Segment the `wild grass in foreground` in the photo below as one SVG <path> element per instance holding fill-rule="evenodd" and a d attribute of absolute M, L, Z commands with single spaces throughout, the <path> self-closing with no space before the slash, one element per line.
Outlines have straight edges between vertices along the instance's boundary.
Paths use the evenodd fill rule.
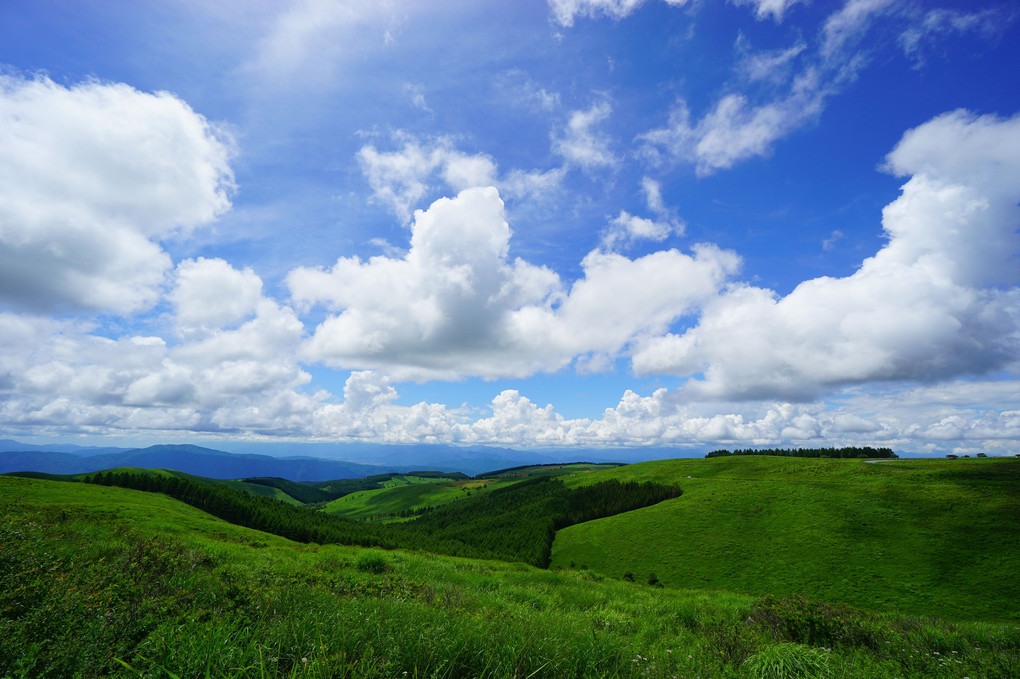
<path fill-rule="evenodd" d="M 793 597 L 775 598 L 662 589 L 600 578 L 585 572 L 550 572 L 519 565 L 348 547 L 304 545 L 222 522 L 164 496 L 116 488 L 23 479 L 0 480 L 0 677 L 605 677 L 993 677 L 1015 677 L 1020 671 L 1020 629 L 1012 625 L 957 624 L 936 619 L 882 616 Z"/>

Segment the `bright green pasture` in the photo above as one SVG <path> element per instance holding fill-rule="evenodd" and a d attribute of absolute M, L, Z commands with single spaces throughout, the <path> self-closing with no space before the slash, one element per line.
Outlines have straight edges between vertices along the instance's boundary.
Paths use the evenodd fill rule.
<path fill-rule="evenodd" d="M 482 474 L 475 478 L 515 480 L 520 480 L 538 477 L 553 477 L 613 469 L 622 466 L 618 463 L 569 463 L 565 464 L 534 465 L 515 468 Z"/>
<path fill-rule="evenodd" d="M 785 596 L 796 593 L 873 609 L 970 619 L 1020 620 L 1020 472 L 1020 459 L 907 460 L 873 463 L 850 460 L 749 457 L 644 462 L 567 481 L 581 484 L 605 478 L 678 483 L 685 491 L 682 497 L 639 510 L 559 530 L 552 551 L 552 567 L 585 567 L 618 578 L 629 572 L 639 581 L 654 573 L 667 586 L 718 589 Z"/>
<path fill-rule="evenodd" d="M 419 477 L 404 477 L 422 479 L 419 483 L 396 485 L 372 490 L 358 491 L 329 502 L 321 510 L 327 513 L 358 520 L 399 520 L 401 513 L 428 507 L 435 507 L 451 503 L 468 497 L 473 493 L 484 492 L 507 485 L 514 481 L 484 480 L 468 480 L 430 479 Z"/>
<path fill-rule="evenodd" d="M 527 479 L 539 477 L 578 477 L 619 467 L 614 464 L 566 464 L 527 467 L 463 480 L 409 476 L 399 476 L 385 482 L 383 488 L 354 492 L 327 503 L 320 511 L 350 519 L 393 521 L 407 520 L 400 514 L 424 508 L 442 506 L 468 497 L 474 493 L 486 492 Z"/>
<path fill-rule="evenodd" d="M 287 678 L 306 677 L 716 677 L 738 679 L 767 676 L 883 678 L 1012 677 L 1019 666 L 1020 629 L 1009 625 L 965 624 L 891 616 L 882 617 L 795 600 L 760 599 L 722 592 L 664 589 L 603 578 L 587 572 L 540 570 L 521 565 L 337 546 L 303 545 L 228 524 L 164 496 L 111 487 L 0 477 L 0 677 L 48 677 Z"/>

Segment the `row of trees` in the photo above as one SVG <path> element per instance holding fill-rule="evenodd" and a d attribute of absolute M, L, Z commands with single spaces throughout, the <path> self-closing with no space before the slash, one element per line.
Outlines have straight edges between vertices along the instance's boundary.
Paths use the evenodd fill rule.
<path fill-rule="evenodd" d="M 525 481 L 484 494 L 474 496 L 436 509 L 403 524 L 365 523 L 341 518 L 220 485 L 155 473 L 107 472 L 88 477 L 87 482 L 166 494 L 229 522 L 303 542 L 414 549 L 459 556 L 519 561 L 547 568 L 555 531 L 570 525 L 635 509 L 679 496 L 682 492 L 678 487 L 652 483 L 606 481 L 576 489 L 568 489 L 561 480 L 544 478 Z"/>
<path fill-rule="evenodd" d="M 724 450 L 716 450 L 709 453 L 704 457 L 709 458 L 737 455 L 798 457 L 805 458 L 824 458 L 895 459 L 899 457 L 891 448 L 854 447 L 845 447 L 839 448 L 832 447 L 828 448 L 794 449 L 778 449 L 774 448 L 760 449 L 740 449 L 732 451 Z"/>

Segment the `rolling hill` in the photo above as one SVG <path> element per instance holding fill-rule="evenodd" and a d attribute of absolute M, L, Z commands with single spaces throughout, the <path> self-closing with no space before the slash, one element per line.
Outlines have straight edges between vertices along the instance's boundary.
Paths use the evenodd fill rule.
<path fill-rule="evenodd" d="M 1020 459 L 902 460 L 868 464 L 860 461 L 766 457 L 741 457 L 642 463 L 565 479 L 577 485 L 608 478 L 679 483 L 685 492 L 682 497 L 636 511 L 569 527 L 558 532 L 552 550 L 552 567 L 589 569 L 617 578 L 629 574 L 643 582 L 651 572 L 665 585 L 787 596 L 797 594 L 869 608 L 972 619 L 1020 621 L 1020 581 L 1015 577 L 1020 561 Z"/>
<path fill-rule="evenodd" d="M 435 508 L 466 499 L 474 494 L 484 493 L 528 479 L 554 477 L 591 472 L 600 469 L 610 469 L 620 465 L 613 463 L 573 463 L 575 464 L 533 465 L 521 466 L 478 475 L 474 477 L 447 475 L 445 479 L 436 476 L 394 475 L 376 488 L 369 488 L 340 497 L 323 506 L 320 510 L 333 515 L 362 520 L 400 521 L 429 508 Z"/>

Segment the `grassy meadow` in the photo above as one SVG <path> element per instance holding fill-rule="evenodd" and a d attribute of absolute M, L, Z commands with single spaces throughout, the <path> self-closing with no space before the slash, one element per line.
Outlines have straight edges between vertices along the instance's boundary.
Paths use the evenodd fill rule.
<path fill-rule="evenodd" d="M 631 512 L 572 526 L 559 531 L 553 544 L 551 567 L 586 568 L 617 578 L 629 573 L 642 582 L 651 572 L 668 587 L 701 588 L 783 596 L 796 594 L 883 611 L 895 610 L 917 615 L 939 615 L 962 619 L 1020 621 L 1020 469 L 1020 459 L 901 460 L 873 463 L 851 460 L 766 457 L 731 457 L 648 462 L 566 479 L 567 483 L 586 483 L 606 478 L 645 481 L 675 480 L 685 490 L 682 497 Z"/>
<path fill-rule="evenodd" d="M 427 509 L 444 506 L 472 496 L 505 487 L 524 480 L 539 478 L 549 478 L 589 473 L 600 470 L 608 470 L 621 466 L 616 464 L 584 464 L 536 465 L 502 470 L 481 475 L 474 478 L 455 479 L 417 476 L 413 474 L 395 475 L 376 488 L 352 492 L 327 503 L 320 510 L 330 514 L 358 520 L 396 522 L 406 520 L 411 513 Z"/>
<path fill-rule="evenodd" d="M 720 591 L 662 588 L 605 578 L 592 572 L 542 570 L 522 565 L 339 546 L 304 545 L 226 523 L 162 495 L 111 487 L 6 477 L 0 479 L 0 639 L 0 677 L 686 677 L 1013 677 L 1019 668 L 1020 630 L 1013 624 L 962 623 L 910 616 L 883 615 L 796 598 L 757 597 Z"/>
<path fill-rule="evenodd" d="M 471 496 L 472 493 L 482 493 L 511 483 L 492 480 L 453 480 L 437 478 L 425 478 L 408 476 L 405 483 L 394 483 L 382 488 L 354 492 L 329 502 L 322 507 L 323 512 L 352 519 L 365 520 L 399 521 L 406 518 L 409 513 L 427 508 L 443 506 Z"/>
<path fill-rule="evenodd" d="M 744 457 L 653 462 L 634 465 L 510 470 L 488 479 L 379 479 L 381 487 L 344 496 L 383 497 L 384 513 L 400 513 L 423 501 L 416 489 L 442 489 L 454 496 L 436 512 L 449 512 L 460 499 L 480 510 L 522 480 L 533 488 L 550 474 L 579 490 L 610 479 L 680 485 L 683 496 L 561 529 L 553 541 L 552 568 L 409 551 L 299 543 L 227 522 L 159 493 L 57 480 L 0 476 L 0 678 L 155 677 L 168 679 L 258 677 L 490 677 L 837 678 L 1008 678 L 1020 676 L 1020 621 L 1017 614 L 1018 507 L 1020 468 L 1016 460 L 917 460 L 868 464 L 855 460 Z"/>

